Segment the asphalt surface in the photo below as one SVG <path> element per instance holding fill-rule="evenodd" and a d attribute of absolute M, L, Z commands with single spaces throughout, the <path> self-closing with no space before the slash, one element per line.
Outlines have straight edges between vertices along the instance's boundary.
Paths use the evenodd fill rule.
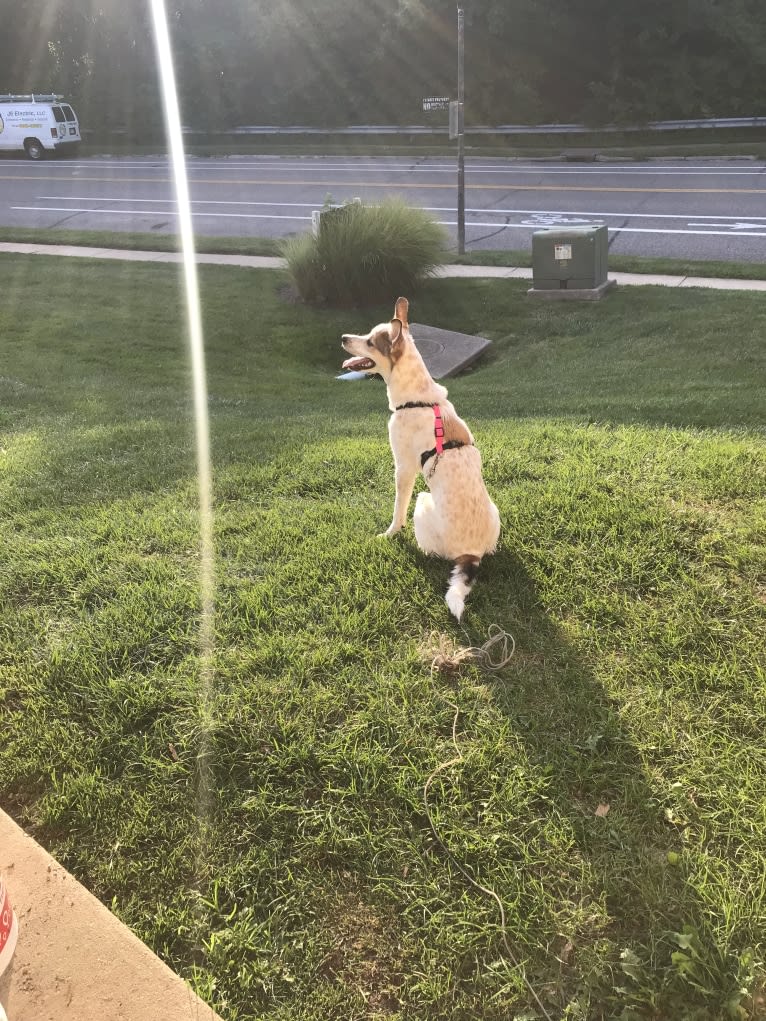
<path fill-rule="evenodd" d="M 657 160 L 645 163 L 585 164 L 473 158 L 466 161 L 466 249 L 524 249 L 530 246 L 533 231 L 545 227 L 569 227 L 605 223 L 609 229 L 611 252 L 695 259 L 766 261 L 766 163 L 749 159 L 711 160 Z M 280 237 L 309 230 L 312 210 L 320 208 L 328 197 L 335 203 L 356 197 L 371 201 L 395 195 L 430 211 L 454 236 L 456 228 L 456 163 L 448 159 L 235 156 L 224 158 L 189 158 L 188 169 L 195 230 L 199 235 Z M 76 229 L 173 233 L 178 229 L 171 174 L 166 157 L 94 158 L 33 163 L 22 159 L 0 159 L 0 226 L 65 227 Z"/>

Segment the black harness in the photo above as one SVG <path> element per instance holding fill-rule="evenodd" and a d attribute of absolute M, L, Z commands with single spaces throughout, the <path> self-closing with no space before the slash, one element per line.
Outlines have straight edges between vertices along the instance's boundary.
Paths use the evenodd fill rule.
<path fill-rule="evenodd" d="M 424 468 L 426 463 L 429 459 L 437 454 L 437 448 L 435 447 L 421 453 L 421 468 Z M 446 442 L 442 446 L 442 451 L 462 447 L 466 445 L 461 441 L 454 440 Z"/>

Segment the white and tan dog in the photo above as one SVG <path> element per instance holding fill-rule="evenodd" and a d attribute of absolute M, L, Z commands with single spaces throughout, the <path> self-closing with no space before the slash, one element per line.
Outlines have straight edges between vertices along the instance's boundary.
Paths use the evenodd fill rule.
<path fill-rule="evenodd" d="M 483 556 L 495 550 L 500 532 L 499 511 L 488 495 L 482 476 L 481 458 L 470 431 L 447 398 L 447 389 L 432 379 L 409 331 L 407 298 L 398 298 L 392 322 L 377 325 L 365 336 L 345 334 L 342 338 L 343 347 L 353 357 L 343 362 L 343 369 L 380 374 L 386 382 L 390 409 L 389 436 L 395 463 L 396 493 L 393 520 L 384 535 L 391 536 L 404 527 L 417 475 L 422 471 L 430 492 L 419 493 L 414 513 L 415 535 L 421 550 L 455 562 L 445 600 L 454 617 L 460 618 Z"/>

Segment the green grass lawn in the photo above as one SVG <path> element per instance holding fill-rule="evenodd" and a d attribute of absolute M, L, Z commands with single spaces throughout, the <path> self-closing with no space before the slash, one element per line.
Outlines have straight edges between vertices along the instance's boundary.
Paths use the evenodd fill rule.
<path fill-rule="evenodd" d="M 179 235 L 144 232 L 83 230 L 63 228 L 44 228 L 0 227 L 0 242 L 98 247 L 125 250 L 169 251 L 174 252 L 181 250 L 181 241 Z M 210 237 L 198 236 L 195 241 L 199 252 L 217 254 L 236 254 L 262 256 L 276 256 L 281 254 L 280 239 L 251 237 Z"/>
<path fill-rule="evenodd" d="M 201 271 L 209 376 L 217 558 L 216 639 L 212 691 L 200 679 L 198 648 L 198 531 L 191 392 L 177 267 L 0 256 L 0 803 L 229 1020 L 518 1019 L 542 1016 L 521 976 L 526 975 L 552 1019 L 674 1021 L 763 1018 L 766 849 L 765 665 L 766 561 L 766 296 L 627 288 L 596 304 L 531 303 L 520 281 L 437 281 L 412 296 L 412 319 L 492 337 L 492 355 L 450 386 L 450 395 L 475 431 L 504 527 L 501 550 L 485 562 L 460 629 L 443 605 L 448 566 L 419 554 L 410 530 L 392 542 L 375 538 L 390 520 L 393 486 L 382 384 L 338 382 L 341 332 L 364 330 L 390 311 L 314 311 L 285 299 L 283 274 L 207 267 Z M 455 860 L 504 900 L 515 964 L 506 955 L 495 903 L 471 887 L 431 835 L 421 796 L 428 775 L 452 754 L 452 702 L 460 708 L 457 733 L 464 762 L 440 774 L 432 789 L 435 820 Z M 431 670 L 437 649 L 482 643 L 493 623 L 515 636 L 516 655 L 497 675 L 466 665 L 457 676 Z"/>

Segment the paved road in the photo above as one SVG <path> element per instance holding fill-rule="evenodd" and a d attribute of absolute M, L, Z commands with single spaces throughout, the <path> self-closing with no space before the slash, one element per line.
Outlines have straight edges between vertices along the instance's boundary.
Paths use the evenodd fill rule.
<path fill-rule="evenodd" d="M 528 249 L 532 232 L 542 227 L 608 224 L 612 252 L 692 258 L 766 261 L 766 163 L 747 160 L 693 161 L 580 165 L 494 159 L 470 159 L 466 167 L 466 248 Z M 188 163 L 195 228 L 199 235 L 284 236 L 309 229 L 312 209 L 320 208 L 328 195 L 336 202 L 357 196 L 370 201 L 395 194 L 430 211 L 455 234 L 456 173 L 454 161 L 327 157 L 251 157 L 191 158 Z M 0 225 L 55 226 L 85 229 L 175 232 L 177 224 L 172 182 L 166 158 L 95 158 L 37 163 L 0 159 Z"/>

